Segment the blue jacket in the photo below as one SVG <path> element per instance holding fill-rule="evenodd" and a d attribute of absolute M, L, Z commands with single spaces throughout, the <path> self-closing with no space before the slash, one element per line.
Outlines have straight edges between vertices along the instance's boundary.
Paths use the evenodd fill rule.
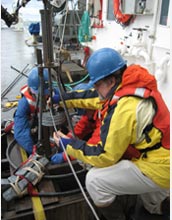
<path fill-rule="evenodd" d="M 14 137 L 20 146 L 21 145 L 30 155 L 32 152 L 32 148 L 34 144 L 31 134 L 30 119 L 29 120 L 31 112 L 30 111 L 30 107 L 28 102 L 26 98 L 23 96 L 20 101 L 19 101 L 17 110 L 14 117 Z"/>
<path fill-rule="evenodd" d="M 36 144 L 31 134 L 31 119 L 33 119 L 33 115 L 35 111 L 36 107 L 36 100 L 32 99 L 32 97 L 28 97 L 27 88 L 28 87 L 24 86 L 22 91 L 26 91 L 23 93 L 23 97 L 21 99 L 18 104 L 18 107 L 15 113 L 14 120 L 14 137 L 18 143 L 22 147 L 25 149 L 28 154 L 31 154 L 32 152 L 33 145 Z M 54 95 L 55 97 L 59 93 L 57 88 L 54 88 Z M 29 102 L 30 100 L 30 104 Z"/>

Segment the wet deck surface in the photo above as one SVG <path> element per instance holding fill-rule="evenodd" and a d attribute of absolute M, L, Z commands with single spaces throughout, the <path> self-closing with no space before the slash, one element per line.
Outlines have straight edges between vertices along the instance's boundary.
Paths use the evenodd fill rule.
<path fill-rule="evenodd" d="M 17 72 L 11 69 L 11 65 L 12 66 L 20 70 L 22 70 L 28 63 L 30 68 L 36 63 L 36 61 L 35 51 L 34 47 L 29 47 L 25 44 L 25 40 L 29 37 L 23 32 L 18 31 L 8 28 L 3 28 L 5 29 L 1 29 L 1 94 L 15 78 L 18 74 Z M 2 103 L 8 100 L 15 100 L 17 95 L 21 94 L 20 93 L 20 89 L 26 82 L 26 77 L 22 77 L 22 78 L 16 85 L 8 94 L 6 97 L 7 99 L 2 100 Z M 136 220 L 168 220 L 158 215 L 152 215 L 148 213 L 142 208 L 139 210 L 139 214 Z M 13 114 L 15 110 L 15 108 L 5 112 L 1 111 L 1 120 L 4 119 L 9 119 L 13 117 Z"/>
<path fill-rule="evenodd" d="M 29 64 L 28 68 L 26 69 L 30 69 L 36 62 L 36 59 L 34 49 L 33 47 L 28 47 L 25 43 L 25 39 L 29 38 L 28 37 L 24 32 L 19 31 L 9 28 L 2 28 L 1 31 L 1 93 L 8 88 L 9 85 L 18 77 L 19 73 L 12 69 L 11 66 L 14 67 L 20 71 L 23 70 L 26 65 Z M 20 88 L 25 84 L 27 79 L 23 76 L 9 92 L 1 102 L 2 104 L 8 102 L 6 101 L 16 100 L 16 96 L 21 94 L 20 93 Z M 1 120 L 4 119 L 9 119 L 13 117 L 13 114 L 15 110 L 15 108 L 12 109 L 5 112 L 1 111 Z"/>

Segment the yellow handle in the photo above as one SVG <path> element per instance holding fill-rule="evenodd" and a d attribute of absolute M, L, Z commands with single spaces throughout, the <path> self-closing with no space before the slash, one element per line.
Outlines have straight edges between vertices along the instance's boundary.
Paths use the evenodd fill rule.
<path fill-rule="evenodd" d="M 18 105 L 18 101 L 16 102 L 9 102 L 5 103 L 4 107 L 9 108 L 10 108 L 14 107 Z"/>

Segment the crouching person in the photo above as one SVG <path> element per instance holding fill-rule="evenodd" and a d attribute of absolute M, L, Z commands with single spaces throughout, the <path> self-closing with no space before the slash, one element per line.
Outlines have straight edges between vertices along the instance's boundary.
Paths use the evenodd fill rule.
<path fill-rule="evenodd" d="M 38 106 L 39 94 L 40 80 L 39 78 L 38 67 L 34 67 L 29 73 L 28 78 L 27 85 L 24 85 L 21 89 L 21 93 L 22 97 L 19 102 L 18 105 L 17 109 L 14 115 L 14 136 L 17 142 L 28 154 L 29 155 L 32 153 L 33 147 L 37 143 L 38 139 L 38 120 L 39 104 Z M 43 72 L 43 91 L 44 99 L 46 100 L 49 98 L 50 94 L 48 79 L 49 75 L 48 74 L 48 69 L 44 69 Z M 58 90 L 57 88 L 53 88 L 53 95 L 58 94 Z"/>
<path fill-rule="evenodd" d="M 68 106 L 88 108 L 101 108 L 100 140 L 95 144 L 89 144 L 84 141 L 73 138 L 69 138 L 60 132 L 54 133 L 54 138 L 57 144 L 63 143 L 68 154 L 92 166 L 88 172 L 86 178 L 86 188 L 95 205 L 99 208 L 106 220 L 129 220 L 135 204 L 137 194 L 142 200 L 145 208 L 151 213 L 162 214 L 162 203 L 168 195 L 170 184 L 170 118 L 169 111 L 164 102 L 157 88 L 157 84 L 154 76 L 149 73 L 146 69 L 138 65 L 132 65 L 127 67 L 126 63 L 117 51 L 109 48 L 103 48 L 93 53 L 88 60 L 86 67 L 89 73 L 90 79 L 94 86 L 95 90 L 76 92 L 70 95 L 64 94 L 64 97 Z M 136 152 L 129 158 L 124 159 L 123 156 L 129 146 Z"/>

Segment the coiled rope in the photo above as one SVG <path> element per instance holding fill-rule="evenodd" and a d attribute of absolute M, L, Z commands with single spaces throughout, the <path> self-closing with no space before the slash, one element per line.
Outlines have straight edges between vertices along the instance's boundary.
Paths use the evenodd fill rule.
<path fill-rule="evenodd" d="M 56 111 L 55 110 L 53 116 L 54 124 L 59 126 L 65 124 L 66 120 L 66 116 L 64 112 L 64 110 L 60 109 L 62 110 Z M 47 112 L 43 112 L 42 115 L 42 125 L 45 126 L 49 127 L 53 126 L 53 123 L 52 118 L 49 111 L 45 111 Z"/>

